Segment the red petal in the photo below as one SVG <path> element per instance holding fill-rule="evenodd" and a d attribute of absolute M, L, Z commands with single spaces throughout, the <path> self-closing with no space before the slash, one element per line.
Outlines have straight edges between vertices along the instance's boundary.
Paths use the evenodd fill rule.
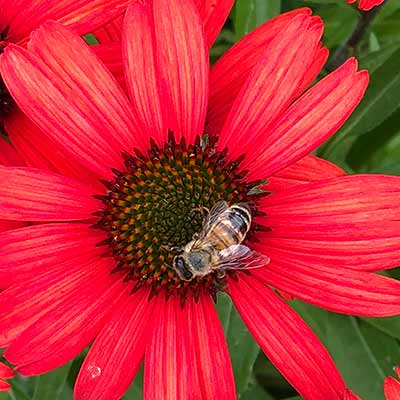
<path fill-rule="evenodd" d="M 214 305 L 208 295 L 202 295 L 198 304 L 192 302 L 188 302 L 190 324 L 183 321 L 184 325 L 182 329 L 189 332 L 192 328 L 194 339 L 194 356 L 196 357 L 200 388 L 202 392 L 201 399 L 208 399 L 233 400 L 236 398 L 234 378 L 228 349 L 220 321 L 215 309 Z M 187 390 L 190 391 L 191 386 L 189 384 Z"/>
<path fill-rule="evenodd" d="M 0 392 L 3 391 L 7 391 L 11 389 L 11 385 L 8 383 L 0 379 Z"/>
<path fill-rule="evenodd" d="M 41 140 L 37 141 L 38 136 L 37 132 L 41 133 L 34 123 L 31 121 L 16 107 L 3 123 L 7 134 L 13 146 L 17 149 L 20 156 L 24 161 L 16 163 L 4 163 L 4 165 L 13 166 L 27 166 L 55 172 L 59 172 L 47 158 L 47 156 L 43 156 L 41 149 L 41 145 L 44 145 L 45 151 L 48 147 Z M 49 155 L 52 154 L 54 158 L 54 152 L 50 152 Z"/>
<path fill-rule="evenodd" d="M 13 369 L 12 369 L 3 363 L 0 362 L 0 378 L 3 379 L 9 379 L 13 378 L 14 374 L 14 373 Z"/>
<path fill-rule="evenodd" d="M 167 124 L 174 133 L 178 141 L 183 135 L 188 143 L 193 143 L 196 135 L 201 135 L 203 131 L 208 97 L 208 77 L 209 73 L 207 49 L 203 35 L 202 22 L 191 1 L 183 0 L 153 0 L 154 21 L 156 36 L 157 59 L 158 73 L 162 80 L 162 105 L 165 110 L 165 115 L 168 119 Z"/>
<path fill-rule="evenodd" d="M 10 83 L 9 88 L 17 102 L 25 113 L 59 146 L 59 150 L 78 161 L 92 171 L 103 176 L 110 176 L 110 166 L 118 167 L 123 164 L 119 153 L 124 149 L 130 152 L 133 147 L 140 147 L 136 139 L 146 142 L 145 150 L 148 145 L 144 135 L 135 135 L 135 121 L 129 103 L 109 72 L 101 65 L 87 45 L 78 37 L 59 25 L 50 22 L 36 32 L 30 46 L 42 60 L 21 48 L 8 45 L 2 59 L 1 67 L 4 80 Z M 42 93 L 38 98 L 37 93 Z"/>
<path fill-rule="evenodd" d="M 104 253 L 104 249 L 94 246 L 105 238 L 103 232 L 88 228 L 87 224 L 73 223 L 55 223 L 53 224 L 44 224 L 31 226 L 6 232 L 0 234 L 0 251 L 2 262 L 0 265 L 0 280 L 2 287 L 7 287 L 15 283 L 23 283 L 27 280 L 35 277 L 42 272 L 49 270 L 55 265 L 71 260 L 77 262 L 82 259 L 83 255 L 91 253 L 93 257 L 98 256 Z"/>
<path fill-rule="evenodd" d="M 193 298 L 187 299 L 184 308 L 181 309 L 179 299 L 174 297 L 165 302 L 163 298 L 159 299 L 153 319 L 151 339 L 146 350 L 144 388 L 146 399 L 200 399 L 208 400 L 221 399 L 232 400 L 236 398 L 234 380 L 228 351 L 221 325 L 214 307 L 208 295 L 201 295 L 199 303 L 194 302 Z"/>
<path fill-rule="evenodd" d="M 90 107 L 94 105 L 93 111 L 99 112 L 98 119 L 92 122 L 97 125 L 98 130 L 115 146 L 114 142 L 124 149 L 129 151 L 134 146 L 138 146 L 141 140 L 144 145 L 143 149 L 147 149 L 148 143 L 146 136 L 142 131 L 138 137 L 137 133 L 137 121 L 134 117 L 129 103 L 110 73 L 94 56 L 89 46 L 75 34 L 66 29 L 60 24 L 49 22 L 32 34 L 32 38 L 28 48 L 42 59 L 54 74 L 64 78 L 68 86 L 72 86 L 76 91 L 75 95 L 81 95 L 84 105 L 81 109 L 86 119 L 90 119 Z M 75 100 L 74 105 L 79 102 Z"/>
<path fill-rule="evenodd" d="M 6 131 L 9 136 L 12 143 L 23 158 L 28 166 L 56 172 L 89 184 L 95 188 L 101 186 L 96 175 L 92 174 L 84 167 L 78 163 L 75 159 L 60 151 L 59 147 L 26 116 L 21 110 L 16 107 L 12 114 L 4 121 Z"/>
<path fill-rule="evenodd" d="M 9 361 L 16 365 L 19 372 L 24 375 L 34 375 L 47 372 L 60 366 L 76 356 L 85 348 L 101 329 L 115 301 L 121 293 L 123 287 L 118 276 L 111 276 L 106 261 L 102 261 L 99 266 L 96 277 L 81 287 L 79 292 L 73 297 L 68 298 L 51 309 L 37 320 L 12 342 L 4 354 Z"/>
<path fill-rule="evenodd" d="M 268 191 L 275 192 L 286 190 L 295 185 L 315 181 L 341 176 L 345 174 L 343 170 L 330 162 L 311 155 L 306 156 L 282 170 L 277 172 L 275 175 L 269 178 L 267 184 L 262 188 Z"/>
<path fill-rule="evenodd" d="M 189 326 L 189 318 L 188 307 L 180 308 L 179 299 L 174 296 L 166 302 L 164 296 L 158 296 L 149 333 L 149 339 L 145 353 L 144 386 L 144 398 L 148 400 L 169 399 L 179 400 L 187 399 L 193 392 L 193 399 L 200 398 L 200 391 L 197 374 L 197 370 L 193 356 L 193 337 L 188 333 L 193 331 L 193 326 Z"/>
<path fill-rule="evenodd" d="M 209 107 L 207 117 L 207 126 L 206 130 L 208 133 L 219 134 L 234 101 L 247 78 L 255 65 L 259 64 L 260 58 L 264 55 L 266 50 L 274 38 L 289 27 L 293 19 L 298 15 L 307 15 L 311 13 L 311 10 L 304 8 L 283 14 L 265 23 L 247 35 L 238 42 L 221 57 L 210 70 L 210 92 Z"/>
<path fill-rule="evenodd" d="M 341 394 L 345 388 L 344 383 L 331 358 L 316 336 L 298 315 L 291 309 L 276 295 L 270 289 L 251 277 L 243 276 L 238 284 L 230 280 L 229 290 L 234 303 L 253 336 L 267 356 L 299 393 L 308 400 L 342 400 Z"/>
<path fill-rule="evenodd" d="M 384 0 L 360 0 L 359 3 L 359 8 L 365 11 L 369 11 L 370 10 L 374 7 L 379 5 L 383 3 Z"/>
<path fill-rule="evenodd" d="M 163 114 L 159 95 L 160 91 L 158 85 L 158 76 L 156 70 L 154 34 L 154 23 L 152 9 L 150 2 L 134 2 L 128 9 L 125 18 L 124 24 L 122 48 L 125 68 L 125 73 L 129 94 L 135 111 L 141 124 L 141 130 L 148 133 L 148 135 L 154 137 L 157 143 L 162 146 L 167 141 L 167 130 L 163 120 Z"/>
<path fill-rule="evenodd" d="M 24 160 L 23 159 L 17 152 L 14 147 L 7 142 L 1 135 L 0 137 L 0 163 L 1 165 L 10 166 L 24 166 L 25 164 Z"/>
<path fill-rule="evenodd" d="M 100 44 L 91 46 L 91 48 L 97 56 L 106 67 L 112 74 L 118 83 L 125 93 L 128 93 L 125 80 L 124 69 L 122 58 L 121 42 L 116 43 L 112 43 Z"/>
<path fill-rule="evenodd" d="M 78 34 L 82 35 L 89 32 L 105 23 L 121 13 L 126 7 L 129 2 L 128 0 L 76 0 L 72 2 L 69 0 L 56 0 L 24 1 L 15 2 L 11 5 L 8 0 L 0 0 L 0 10 L 8 9 L 6 15 L 2 15 L 5 25 L 9 25 L 10 29 L 8 37 L 14 43 L 27 37 L 30 32 L 47 20 L 57 20 L 67 26 L 71 26 Z"/>
<path fill-rule="evenodd" d="M 400 197 L 400 177 L 377 175 L 355 175 L 301 185 L 272 195 L 259 201 L 261 210 L 266 213 L 267 217 L 258 217 L 257 221 L 271 228 L 271 232 L 264 236 L 263 246 L 272 248 L 279 252 L 279 256 L 289 260 L 302 260 L 317 268 L 329 267 L 334 268 L 348 268 L 374 271 L 397 266 L 400 253 L 400 221 L 398 209 Z"/>
<path fill-rule="evenodd" d="M 9 230 L 19 228 L 25 226 L 25 224 L 24 222 L 9 220 L 1 220 L 0 218 L 0 232 L 8 231 Z M 3 288 L 3 281 L 0 280 L 0 288 Z"/>
<path fill-rule="evenodd" d="M 34 322 L 47 313 L 50 318 L 48 322 L 54 322 L 51 316 L 52 312 L 65 304 L 70 304 L 92 289 L 100 296 L 115 281 L 115 276 L 109 273 L 113 266 L 111 261 L 88 254 L 82 257 L 80 261 L 72 260 L 55 265 L 49 270 L 27 280 L 22 283 L 14 285 L 0 294 L 0 347 L 4 347 L 11 342 Z"/>
<path fill-rule="evenodd" d="M 386 399 L 387 400 L 399 400 L 400 398 L 400 385 L 399 381 L 398 381 L 392 377 L 389 377 L 385 379 L 384 384 L 384 391 Z"/>
<path fill-rule="evenodd" d="M 343 170 L 334 164 L 330 162 L 312 155 L 308 155 L 301 159 L 295 163 L 276 173 L 275 176 L 288 179 L 299 180 L 306 182 L 327 179 L 334 177 L 341 176 L 345 174 Z"/>
<path fill-rule="evenodd" d="M 293 258 L 289 261 L 279 256 L 278 252 L 271 251 L 266 253 L 272 260 L 270 264 L 254 272 L 254 275 L 268 284 L 293 296 L 307 302 L 332 311 L 346 314 L 376 317 L 381 316 L 391 316 L 400 314 L 400 282 L 386 277 L 371 273 L 356 271 L 340 268 L 319 268 L 319 266 L 310 266 L 307 261 Z"/>
<path fill-rule="evenodd" d="M 194 0 L 194 2 L 199 11 L 201 17 L 203 21 L 205 34 L 207 43 L 209 48 L 212 46 L 220 32 L 234 4 L 234 0 Z"/>
<path fill-rule="evenodd" d="M 368 83 L 368 73 L 364 71 L 356 73 L 357 62 L 352 58 L 337 70 L 320 81 L 294 103 L 280 118 L 277 122 L 267 128 L 263 136 L 259 136 L 256 143 L 250 140 L 253 136 L 246 138 L 248 143 L 241 143 L 242 151 L 247 151 L 249 155 L 240 166 L 250 170 L 248 179 L 256 179 L 265 178 L 284 168 L 309 153 L 340 128 L 361 100 Z"/>
<path fill-rule="evenodd" d="M 141 290 L 132 295 L 124 294 L 112 313 L 112 316 L 95 340 L 80 370 L 74 390 L 74 400 L 117 400 L 121 398 L 131 383 L 143 359 L 147 333 L 146 329 L 153 306 L 148 300 L 148 290 Z"/>
<path fill-rule="evenodd" d="M 306 262 L 311 266 L 317 268 L 341 268 L 368 271 L 376 271 L 397 267 L 400 254 L 399 245 L 399 239 L 398 235 L 394 237 L 373 238 L 369 239 L 359 239 L 351 238 L 348 240 L 344 234 L 343 238 L 324 238 L 321 232 L 321 239 L 316 238 L 304 239 L 299 231 L 297 238 L 274 237 L 274 231 L 269 235 L 260 235 L 259 238 L 262 243 L 256 244 L 270 255 L 273 253 L 280 260 L 285 260 L 289 262 L 295 263 L 299 260 Z"/>
<path fill-rule="evenodd" d="M 24 221 L 56 221 L 79 220 L 90 218 L 92 213 L 97 210 L 99 206 L 99 202 L 91 197 L 92 191 L 84 185 L 69 178 L 49 172 L 43 171 L 37 169 L 20 167 L 4 167 L 0 166 L 0 181 L 8 183 L 0 186 L 0 213 L 3 218 Z"/>
<path fill-rule="evenodd" d="M 397 208 L 399 201 L 400 192 L 398 188 L 400 177 L 380 175 L 353 175 L 315 182 L 297 186 L 286 191 L 272 195 L 260 200 L 260 205 L 263 210 L 268 213 L 268 217 L 260 217 L 260 221 L 267 224 L 272 230 L 272 236 L 276 237 L 297 238 L 301 235 L 302 239 L 342 239 L 353 240 L 390 238 L 398 236 L 399 215 Z"/>
<path fill-rule="evenodd" d="M 306 15 L 297 15 L 283 34 L 276 36 L 272 41 L 242 87 L 234 103 L 220 134 L 219 143 L 219 148 L 229 147 L 229 157 L 233 159 L 238 157 L 244 152 L 250 152 L 249 143 L 258 144 L 263 138 L 267 129 L 282 113 L 289 105 L 298 91 L 310 64 L 310 60 L 319 47 L 319 41 L 322 34 L 322 23 L 319 23 L 319 29 L 310 29 L 314 22 L 312 18 Z"/>
<path fill-rule="evenodd" d="M 116 18 L 110 22 L 104 25 L 100 28 L 92 32 L 100 44 L 104 44 L 115 43 L 120 45 L 122 34 L 122 28 L 124 16 L 124 12 Z"/>
<path fill-rule="evenodd" d="M 308 87 L 318 76 L 326 62 L 328 58 L 329 54 L 329 50 L 325 47 L 321 47 L 315 52 L 313 61 L 310 64 L 303 78 L 303 80 L 298 90 L 296 97 L 301 95 Z"/>

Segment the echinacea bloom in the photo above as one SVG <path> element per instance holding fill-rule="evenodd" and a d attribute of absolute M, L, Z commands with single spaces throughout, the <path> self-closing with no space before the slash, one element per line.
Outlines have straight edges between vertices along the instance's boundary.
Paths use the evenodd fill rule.
<path fill-rule="evenodd" d="M 348 391 L 328 352 L 305 323 L 277 293 L 282 292 L 336 312 L 373 316 L 400 314 L 400 283 L 373 272 L 398 265 L 400 178 L 381 175 L 345 176 L 338 167 L 308 154 L 341 127 L 361 99 L 368 83 L 368 73 L 358 71 L 354 58 L 307 90 L 328 55 L 321 45 L 322 21 L 305 8 L 275 19 L 238 42 L 210 71 L 203 23 L 193 3 L 187 0 L 134 1 L 128 8 L 122 31 L 122 50 L 129 101 L 109 71 L 79 37 L 57 23 L 49 22 L 32 34 L 28 49 L 10 44 L 0 60 L 1 73 L 18 106 L 41 128 L 43 156 L 51 165 L 58 164 L 57 172 L 28 167 L 0 167 L 1 180 L 8 183 L 0 186 L 0 213 L 9 220 L 30 221 L 33 225 L 4 232 L 0 235 L 0 280 L 7 288 L 0 296 L 0 347 L 6 347 L 4 355 L 24 376 L 45 373 L 72 359 L 93 341 L 77 379 L 73 396 L 77 400 L 118 400 L 127 389 L 144 358 L 144 399 L 236 399 L 235 386 L 227 345 L 212 299 L 220 289 L 226 290 L 260 347 L 305 400 L 342 400 Z M 225 279 L 213 273 L 191 281 L 181 281 L 170 266 L 173 257 L 163 246 L 184 246 L 202 227 L 201 207 L 210 208 L 222 198 L 232 204 L 246 201 L 252 210 L 254 223 L 244 243 L 271 258 L 269 265 L 246 272 L 227 272 Z M 256 194 L 250 190 L 267 178 L 266 192 Z"/>
<path fill-rule="evenodd" d="M 400 398 L 400 384 L 399 380 L 394 378 L 395 377 L 387 377 L 384 382 L 384 391 L 386 399 L 387 400 L 399 400 Z M 395 367 L 395 371 L 398 377 L 400 377 L 400 366 Z"/>
<path fill-rule="evenodd" d="M 3 363 L 0 362 L 0 392 L 3 391 L 7 391 L 11 388 L 10 384 L 5 380 L 7 379 L 12 379 L 14 375 L 14 371 L 9 367 Z"/>
<path fill-rule="evenodd" d="M 384 2 L 384 0 L 359 0 L 358 3 L 358 8 L 365 11 L 368 11 Z M 356 2 L 358 0 L 345 0 L 348 2 L 346 3 L 352 4 Z"/>

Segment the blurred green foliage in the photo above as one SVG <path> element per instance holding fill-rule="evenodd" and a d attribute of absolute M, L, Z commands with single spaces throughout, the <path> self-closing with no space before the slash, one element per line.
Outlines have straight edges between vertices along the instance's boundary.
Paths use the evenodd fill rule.
<path fill-rule="evenodd" d="M 381 173 L 400 174 L 400 0 L 387 0 L 377 13 L 375 18 L 355 47 L 348 49 L 348 55 L 356 55 L 362 68 L 370 69 L 371 82 L 366 95 L 358 108 L 338 133 L 315 153 L 338 164 L 349 173 Z M 400 362 L 400 317 L 384 318 L 357 318 L 335 314 L 295 301 L 292 305 L 309 324 L 329 350 L 350 388 L 360 394 L 364 400 L 384 400 L 382 386 L 384 377 L 393 373 L 392 367 Z M 231 45 L 257 26 L 284 11 L 303 6 L 310 6 L 315 13 L 323 18 L 325 25 L 324 44 L 329 47 L 332 61 L 336 53 L 353 32 L 360 18 L 361 12 L 343 0 L 238 0 L 220 36 L 211 51 L 211 61 L 215 62 Z M 227 296 L 221 295 L 217 306 L 230 349 L 239 399 L 244 400 L 298 400 L 296 393 L 260 351 L 235 310 Z M 72 398 L 73 384 L 84 355 L 57 370 L 39 377 L 24 378 L 18 375 L 13 381 L 13 392 L 0 394 L 0 400 L 68 400 Z M 142 399 L 142 368 L 124 399 Z M 92 35 L 86 38 L 91 43 Z"/>

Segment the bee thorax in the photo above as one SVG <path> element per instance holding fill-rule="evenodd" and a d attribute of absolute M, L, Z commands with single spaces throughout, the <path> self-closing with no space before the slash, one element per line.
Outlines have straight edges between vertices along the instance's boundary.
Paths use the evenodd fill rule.
<path fill-rule="evenodd" d="M 187 257 L 188 263 L 192 268 L 194 271 L 199 272 L 204 272 L 208 271 L 208 267 L 210 264 L 212 260 L 212 255 L 209 251 L 203 250 L 197 250 L 199 251 L 195 251 L 188 253 Z"/>

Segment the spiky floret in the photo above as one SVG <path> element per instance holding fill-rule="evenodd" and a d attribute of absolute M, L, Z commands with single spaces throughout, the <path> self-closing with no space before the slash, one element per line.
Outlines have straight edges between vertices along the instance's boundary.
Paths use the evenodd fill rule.
<path fill-rule="evenodd" d="M 225 200 L 229 203 L 247 202 L 256 213 L 256 195 L 250 195 L 249 191 L 256 183 L 246 183 L 244 179 L 247 172 L 238 170 L 240 160 L 226 162 L 226 151 L 220 152 L 215 151 L 215 138 L 203 144 L 198 136 L 195 144 L 186 145 L 183 138 L 180 143 L 176 143 L 171 133 L 168 142 L 160 149 L 152 140 L 146 156 L 135 150 L 135 156 L 123 152 L 125 171 L 113 170 L 115 177 L 113 181 L 101 181 L 107 189 L 106 195 L 96 195 L 104 204 L 104 208 L 94 214 L 100 218 L 95 226 L 106 231 L 108 238 L 98 245 L 109 245 L 110 254 L 117 260 L 116 270 L 126 272 L 125 280 L 136 280 L 135 288 L 150 284 L 153 293 L 157 293 L 163 287 L 168 295 L 178 292 L 184 298 L 190 289 L 196 297 L 203 288 L 214 294 L 222 286 L 215 273 L 189 282 L 181 281 L 171 266 L 173 255 L 165 250 L 165 246 L 183 246 L 192 240 L 194 234 L 201 230 L 204 217 L 202 208 L 210 208 L 220 200 Z"/>

